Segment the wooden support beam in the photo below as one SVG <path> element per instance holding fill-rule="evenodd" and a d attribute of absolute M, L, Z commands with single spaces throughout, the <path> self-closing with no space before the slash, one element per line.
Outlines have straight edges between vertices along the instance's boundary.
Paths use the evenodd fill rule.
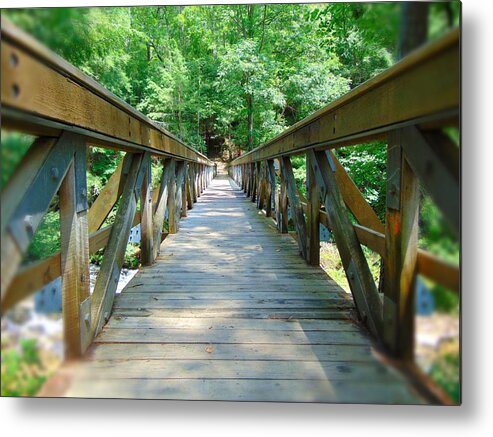
<path fill-rule="evenodd" d="M 261 210 L 265 208 L 266 203 L 265 198 L 266 194 L 266 190 L 265 175 L 266 169 L 262 162 L 258 162 L 257 164 L 258 172 L 258 187 L 257 204 L 257 208 Z"/>
<path fill-rule="evenodd" d="M 361 318 L 367 325 L 371 332 L 378 338 L 382 333 L 382 308 L 379 295 L 365 257 L 363 253 L 354 229 L 349 219 L 347 211 L 330 164 L 330 155 L 323 152 L 308 151 L 309 161 L 317 180 L 318 186 L 323 197 L 330 223 L 348 280 L 355 303 Z"/>
<path fill-rule="evenodd" d="M 174 207 L 173 211 L 168 207 L 168 214 L 169 232 L 172 234 L 178 232 L 182 206 L 183 195 L 183 186 L 185 175 L 185 161 L 178 161 L 176 165 L 175 189 L 174 196 L 175 198 L 173 206 Z"/>
<path fill-rule="evenodd" d="M 429 143 L 425 137 L 416 126 L 410 126 L 402 129 L 401 144 L 405 154 L 406 159 L 414 172 L 419 178 L 420 182 L 425 188 L 444 215 L 445 219 L 450 223 L 457 236 L 460 230 L 460 194 L 459 173 L 454 174 L 450 172 L 449 168 L 436 150 L 438 147 L 443 146 L 443 142 L 438 144 L 436 149 Z M 433 140 L 432 136 L 428 137 Z"/>
<path fill-rule="evenodd" d="M 170 176 L 169 182 L 167 206 L 168 214 L 168 231 L 171 235 L 177 232 L 177 228 L 175 224 L 176 210 L 176 190 L 177 186 L 176 181 L 177 167 L 177 163 L 175 160 L 173 171 Z"/>
<path fill-rule="evenodd" d="M 9 183 L 2 194 L 2 200 L 16 198 L 15 207 L 10 206 L 10 217 L 3 230 L 1 237 L 1 292 L 2 300 L 31 242 L 33 237 L 62 181 L 73 159 L 75 147 L 81 138 L 76 135 L 64 132 L 46 156 L 38 153 L 34 149 L 32 159 L 38 161 L 34 163 L 28 155 L 22 162 L 23 167 L 19 167 L 19 172 L 30 170 L 36 175 L 31 179 L 25 181 L 24 192 L 17 191 L 17 187 Z M 12 193 L 13 189 L 17 193 Z"/>
<path fill-rule="evenodd" d="M 158 256 L 166 208 L 169 204 L 170 194 L 171 190 L 170 187 L 173 182 L 174 185 L 175 169 L 175 160 L 171 159 L 166 159 L 163 164 L 163 172 L 160 186 L 158 199 L 153 221 L 153 238 L 156 243 L 153 245 L 153 260 Z"/>
<path fill-rule="evenodd" d="M 277 221 L 278 228 L 279 232 L 284 233 L 288 233 L 288 205 L 287 190 L 286 181 L 282 170 L 283 164 L 282 160 L 279 160 L 280 172 L 280 181 L 281 179 L 279 198 L 279 207 Z"/>
<path fill-rule="evenodd" d="M 86 144 L 82 141 L 77 144 L 75 157 L 60 187 L 59 193 L 60 209 L 61 266 L 62 286 L 62 306 L 64 337 L 64 356 L 66 360 L 80 357 L 85 351 L 91 342 L 90 331 L 90 307 L 89 288 L 90 284 L 89 263 L 89 245 L 88 232 L 86 166 Z"/>
<path fill-rule="evenodd" d="M 320 221 L 320 208 L 321 204 L 320 199 L 320 192 L 318 189 L 316 178 L 310 162 L 311 157 L 307 154 L 306 174 L 307 198 L 307 260 L 310 265 L 319 266 L 320 264 L 320 229 L 319 225 Z"/>
<path fill-rule="evenodd" d="M 96 281 L 91 304 L 91 314 L 92 322 L 91 331 L 94 336 L 98 334 L 110 316 L 115 293 L 117 286 L 133 219 L 136 213 L 137 203 L 150 156 L 148 153 L 135 153 L 132 157 L 131 165 L 123 191 L 120 205 L 116 215 L 99 274 Z"/>
<path fill-rule="evenodd" d="M 366 227 L 382 233 L 384 232 L 385 228 L 383 224 L 361 193 L 356 185 L 339 162 L 333 152 L 329 151 L 330 156 L 335 166 L 335 178 L 342 196 L 345 203 L 355 217 L 358 223 Z"/>
<path fill-rule="evenodd" d="M 146 165 L 147 167 L 144 171 L 144 176 L 142 184 L 140 200 L 141 226 L 141 239 L 140 243 L 141 255 L 141 262 L 143 266 L 150 266 L 153 262 L 153 255 L 154 251 L 153 247 L 154 243 L 159 245 L 159 239 L 154 242 L 153 235 L 153 215 L 152 192 L 152 184 L 151 161 L 150 158 Z"/>
<path fill-rule="evenodd" d="M 129 159 L 124 158 L 117 167 L 115 171 L 101 191 L 89 210 L 88 223 L 90 234 L 98 230 L 104 222 L 116 203 L 122 192 L 129 166 Z"/>
<path fill-rule="evenodd" d="M 187 184 L 188 174 L 188 165 L 185 161 L 184 166 L 184 173 L 182 187 L 182 191 L 181 210 L 180 217 L 187 217 L 188 199 L 188 192 L 187 194 L 188 188 Z"/>
<path fill-rule="evenodd" d="M 272 205 L 274 205 L 274 209 L 277 214 L 278 205 L 277 207 L 276 202 L 277 197 L 276 192 L 276 178 L 274 164 L 274 160 L 267 160 L 266 164 L 268 176 L 268 198 L 267 202 L 266 213 L 267 217 L 273 216 L 272 211 Z"/>
<path fill-rule="evenodd" d="M 287 193 L 294 223 L 296 228 L 298 244 L 301 256 L 306 260 L 307 258 L 307 233 L 305 219 L 298 195 L 298 191 L 295 180 L 290 158 L 288 157 L 282 157 L 282 165 L 281 169 L 283 173 L 284 179 L 286 182 Z"/>
<path fill-rule="evenodd" d="M 409 141 L 407 130 L 398 130 L 390 132 L 388 142 L 386 216 L 385 240 L 386 244 L 385 271 L 383 284 L 384 292 L 384 342 L 391 352 L 398 358 L 408 361 L 414 360 L 415 281 L 417 268 L 417 254 L 419 207 L 419 183 L 404 154 L 402 147 L 403 142 Z"/>

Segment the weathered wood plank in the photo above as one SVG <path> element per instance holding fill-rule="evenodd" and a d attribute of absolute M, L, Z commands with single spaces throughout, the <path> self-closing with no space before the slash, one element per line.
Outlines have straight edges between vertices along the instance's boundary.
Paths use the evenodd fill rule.
<path fill-rule="evenodd" d="M 153 263 L 154 244 L 159 245 L 160 240 L 154 240 L 153 223 L 152 185 L 151 162 L 149 159 L 144 170 L 144 177 L 142 182 L 142 186 L 140 194 L 141 236 L 140 246 L 141 252 L 141 261 L 142 265 L 147 266 Z"/>
<path fill-rule="evenodd" d="M 94 360 L 118 360 L 127 359 L 132 360 L 139 359 L 146 360 L 179 359 L 186 360 L 190 359 L 199 360 L 272 360 L 281 361 L 285 360 L 322 361 L 338 361 L 371 362 L 376 360 L 371 348 L 367 345 L 329 345 L 308 345 L 274 344 L 265 345 L 259 344 L 243 344 L 239 346 L 232 344 L 215 344 L 211 350 L 201 344 L 172 343 L 160 344 L 138 343 L 129 348 L 128 345 L 115 343 L 102 343 L 92 345 L 90 357 Z M 255 322 L 264 321 L 256 318 Z M 241 320 L 228 319 L 233 322 Z"/>
<path fill-rule="evenodd" d="M 123 343 L 191 343 L 214 344 L 221 343 L 238 344 L 347 344 L 370 345 L 369 339 L 358 332 L 332 331 L 328 334 L 322 331 L 305 332 L 291 331 L 283 331 L 281 335 L 278 331 L 273 331 L 227 330 L 218 330 L 214 331 L 201 329 L 191 330 L 173 330 L 142 328 L 135 328 L 130 330 L 114 329 L 104 329 L 100 335 L 95 339 L 95 343 L 112 343 L 116 342 Z"/>
<path fill-rule="evenodd" d="M 153 220 L 153 238 L 156 243 L 153 247 L 153 260 L 155 260 L 159 253 L 160 244 L 162 231 L 164 223 L 164 219 L 169 197 L 171 178 L 174 178 L 175 172 L 175 161 L 172 159 L 166 159 L 163 164 L 163 171 L 156 208 Z"/>
<path fill-rule="evenodd" d="M 89 233 L 96 232 L 101 226 L 113 208 L 121 194 L 125 181 L 126 176 L 128 172 L 129 162 L 128 158 L 124 158 L 119 164 L 110 178 L 90 208 L 88 219 Z"/>
<path fill-rule="evenodd" d="M 287 194 L 292 213 L 293 221 L 294 221 L 297 233 L 297 239 L 300 253 L 303 259 L 307 260 L 307 235 L 306 224 L 297 189 L 290 158 L 288 157 L 283 157 L 281 169 L 286 182 Z"/>
<path fill-rule="evenodd" d="M 307 156 L 306 174 L 307 196 L 308 196 L 306 209 L 307 221 L 307 260 L 309 264 L 317 266 L 320 265 L 320 229 L 319 225 L 320 219 L 320 208 L 321 204 L 320 199 L 320 192 L 317 185 L 316 178 L 309 160 L 313 158 Z"/>
<path fill-rule="evenodd" d="M 89 296 L 89 247 L 87 213 L 86 152 L 85 141 L 79 141 L 76 150 L 74 159 L 60 187 L 59 195 L 60 201 L 61 272 L 62 278 L 62 307 L 64 335 L 64 359 L 71 359 L 80 357 L 90 344 L 91 338 L 89 334 L 90 328 L 90 319 L 89 304 L 86 312 L 81 305 Z M 83 194 L 85 198 L 82 207 L 78 207 L 78 200 Z"/>

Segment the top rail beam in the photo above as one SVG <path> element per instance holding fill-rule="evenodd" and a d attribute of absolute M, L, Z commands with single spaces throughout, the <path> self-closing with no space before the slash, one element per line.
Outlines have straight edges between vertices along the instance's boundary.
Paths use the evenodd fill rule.
<path fill-rule="evenodd" d="M 94 80 L 29 36 L 2 17 L 1 22 L 1 89 L 2 125 L 38 135 L 57 135 L 60 130 L 68 130 L 84 135 L 91 143 L 121 148 L 128 150 L 137 149 L 212 166 L 210 159 L 189 146 L 106 89 Z"/>
<path fill-rule="evenodd" d="M 300 153 L 313 148 L 331 148 L 351 144 L 356 144 L 385 135 L 391 129 L 411 124 L 420 124 L 435 128 L 457 123 L 459 114 L 460 98 L 460 37 L 459 30 L 455 29 L 440 39 L 413 52 L 396 64 L 310 116 L 302 120 L 268 142 L 232 161 L 230 165 L 236 165 L 276 158 L 280 156 Z"/>

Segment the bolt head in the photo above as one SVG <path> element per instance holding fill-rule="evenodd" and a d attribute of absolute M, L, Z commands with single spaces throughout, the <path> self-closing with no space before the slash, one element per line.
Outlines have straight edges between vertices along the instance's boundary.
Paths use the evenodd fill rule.
<path fill-rule="evenodd" d="M 52 169 L 51 167 L 49 174 L 51 179 L 56 180 L 59 178 L 59 170 L 57 168 L 53 167 Z"/>

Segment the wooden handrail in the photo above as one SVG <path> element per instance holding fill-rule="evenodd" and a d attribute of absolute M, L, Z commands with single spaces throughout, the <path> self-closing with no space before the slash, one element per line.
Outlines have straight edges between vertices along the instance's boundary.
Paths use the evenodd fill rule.
<path fill-rule="evenodd" d="M 131 151 L 149 151 L 157 155 L 163 155 L 207 165 L 214 165 L 209 159 L 183 142 L 175 136 L 123 101 L 84 73 L 45 47 L 1 16 L 1 56 L 2 76 L 1 87 L 2 125 L 42 136 L 58 136 L 61 130 L 71 131 L 84 136 L 91 144 L 114 147 Z"/>
<path fill-rule="evenodd" d="M 458 123 L 460 94 L 459 41 L 459 31 L 457 28 L 438 40 L 410 54 L 390 68 L 359 86 L 315 113 L 298 122 L 271 140 L 251 151 L 233 160 L 230 165 L 238 165 L 300 153 L 313 148 L 331 148 L 354 144 L 358 144 L 377 138 L 384 138 L 389 130 L 409 125 L 419 125 L 435 128 Z"/>

